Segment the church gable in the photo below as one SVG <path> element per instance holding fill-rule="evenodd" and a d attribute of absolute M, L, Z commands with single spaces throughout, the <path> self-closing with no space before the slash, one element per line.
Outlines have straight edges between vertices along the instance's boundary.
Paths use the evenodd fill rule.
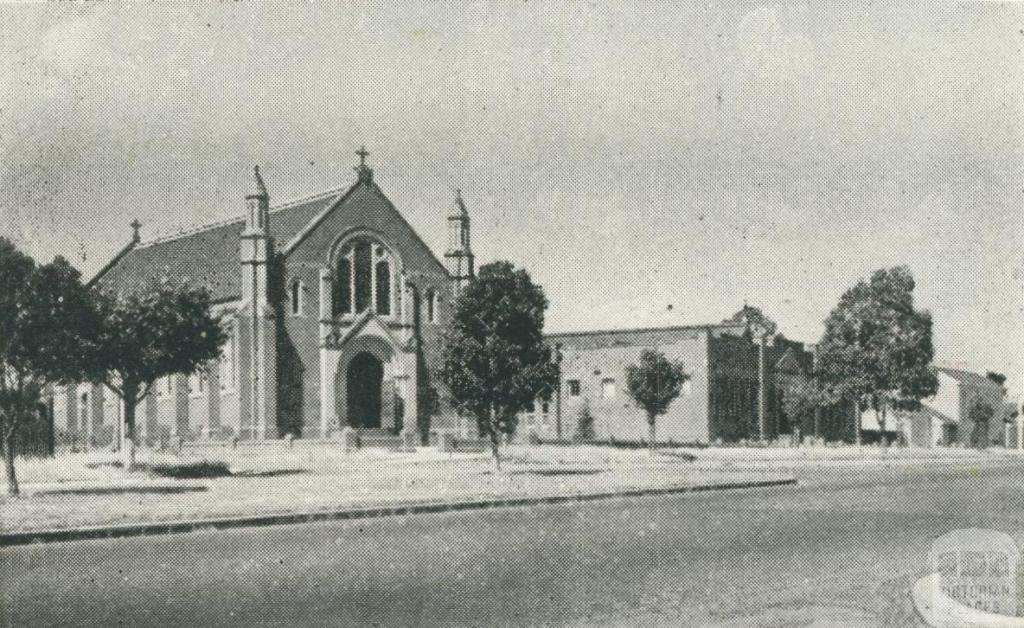
<path fill-rule="evenodd" d="M 321 265 L 327 262 L 331 249 L 339 238 L 349 233 L 368 232 L 375 234 L 397 251 L 407 272 L 418 273 L 447 277 L 446 269 L 375 183 L 371 181 L 360 181 L 352 189 L 313 220 L 288 243 L 278 242 L 279 249 L 287 258 L 289 263 L 305 263 Z"/>

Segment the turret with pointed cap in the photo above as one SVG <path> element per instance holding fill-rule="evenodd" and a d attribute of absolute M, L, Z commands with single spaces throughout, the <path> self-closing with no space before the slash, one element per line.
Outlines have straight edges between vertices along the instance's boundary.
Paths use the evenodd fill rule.
<path fill-rule="evenodd" d="M 269 195 L 260 172 L 258 164 L 254 169 L 254 174 L 251 184 L 250 192 L 245 196 L 247 209 L 245 234 L 251 234 L 261 233 L 269 235 Z"/>
<path fill-rule="evenodd" d="M 240 256 L 242 267 L 242 287 L 243 299 L 259 311 L 268 307 L 267 282 L 268 265 L 272 250 L 269 222 L 269 196 L 258 167 L 256 165 L 250 191 L 245 198 L 247 211 L 245 228 L 241 235 L 240 248 Z"/>
<path fill-rule="evenodd" d="M 470 218 L 461 194 L 461 190 L 456 190 L 456 196 L 454 205 L 448 215 L 449 246 L 445 256 L 446 266 L 450 276 L 455 282 L 455 289 L 457 293 L 470 280 L 474 277 L 474 257 L 471 249 L 470 238 Z"/>
<path fill-rule="evenodd" d="M 258 166 L 254 166 L 250 190 L 245 199 L 247 211 L 245 228 L 240 237 L 240 247 L 242 307 L 238 313 L 238 331 L 240 342 L 248 347 L 246 359 L 240 364 L 239 381 L 245 382 L 240 391 L 239 402 L 239 431 L 247 438 L 263 439 L 276 434 L 276 356 L 274 314 L 269 293 L 269 264 L 273 254 L 273 241 L 270 233 L 269 196 Z"/>

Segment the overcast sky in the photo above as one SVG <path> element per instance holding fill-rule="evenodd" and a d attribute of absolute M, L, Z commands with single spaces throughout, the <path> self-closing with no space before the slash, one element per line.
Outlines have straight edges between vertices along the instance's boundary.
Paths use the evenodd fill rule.
<path fill-rule="evenodd" d="M 266 6 L 254 3 L 168 6 L 60 5 L 0 7 L 0 230 L 41 260 L 64 253 L 89 277 L 129 239 L 129 220 L 140 218 L 145 239 L 241 214 L 251 164 L 261 163 L 274 202 L 353 182 L 354 149 L 365 142 L 380 185 L 437 254 L 445 248 L 444 217 L 459 186 L 474 219 L 473 244 L 480 263 L 505 257 L 528 269 L 550 297 L 549 330 L 718 322 L 748 301 L 763 308 L 790 338 L 815 342 L 827 314 L 844 290 L 876 268 L 908 263 L 917 279 L 917 302 L 933 312 L 939 361 L 1008 373 L 1015 391 L 1024 383 L 1024 222 L 1024 54 L 1024 3 L 857 3 L 808 2 L 797 4 L 730 3 L 729 9 L 654 3 L 527 3 Z"/>

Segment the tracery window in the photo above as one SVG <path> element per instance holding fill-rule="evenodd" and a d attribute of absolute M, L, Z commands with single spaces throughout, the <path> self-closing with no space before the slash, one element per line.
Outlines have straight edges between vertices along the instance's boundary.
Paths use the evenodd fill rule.
<path fill-rule="evenodd" d="M 379 243 L 369 237 L 360 237 L 347 242 L 340 251 L 336 264 L 334 283 L 333 314 L 358 314 L 370 309 L 381 315 L 388 316 L 393 312 L 394 286 L 393 274 L 394 262 L 391 252 Z"/>

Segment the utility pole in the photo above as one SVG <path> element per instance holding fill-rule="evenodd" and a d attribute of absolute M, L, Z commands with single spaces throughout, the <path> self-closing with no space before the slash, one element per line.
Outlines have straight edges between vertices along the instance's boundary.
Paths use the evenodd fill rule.
<path fill-rule="evenodd" d="M 562 343 L 556 343 L 555 348 L 555 357 L 558 379 L 556 390 L 556 439 L 561 441 L 562 435 L 562 374 L 561 365 L 563 357 L 561 351 Z"/>

